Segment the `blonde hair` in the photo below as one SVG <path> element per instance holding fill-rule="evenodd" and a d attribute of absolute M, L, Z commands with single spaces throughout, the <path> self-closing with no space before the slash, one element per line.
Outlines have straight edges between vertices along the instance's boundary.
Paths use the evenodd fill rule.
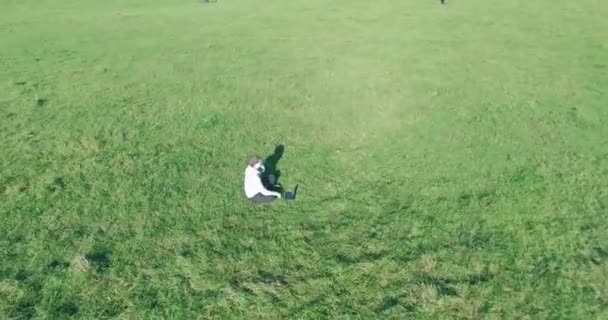
<path fill-rule="evenodd" d="M 253 167 L 256 164 L 263 160 L 257 155 L 253 155 L 249 157 L 248 165 Z"/>

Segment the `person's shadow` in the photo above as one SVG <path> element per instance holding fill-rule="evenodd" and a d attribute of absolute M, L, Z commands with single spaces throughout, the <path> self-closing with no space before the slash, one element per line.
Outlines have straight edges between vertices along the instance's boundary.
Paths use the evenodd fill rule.
<path fill-rule="evenodd" d="M 281 172 L 278 168 L 278 163 L 281 159 L 284 153 L 285 147 L 281 144 L 276 146 L 274 153 L 268 156 L 264 161 L 264 165 L 265 169 L 263 177 L 264 183 L 267 187 L 270 190 L 282 193 L 285 192 L 279 181 L 280 175 L 281 177 Z"/>

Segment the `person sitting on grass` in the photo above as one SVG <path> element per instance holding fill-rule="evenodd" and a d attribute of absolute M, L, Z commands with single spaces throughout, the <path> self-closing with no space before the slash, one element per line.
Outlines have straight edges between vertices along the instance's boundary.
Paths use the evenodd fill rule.
<path fill-rule="evenodd" d="M 270 175 L 266 177 L 263 174 L 265 169 L 263 160 L 258 156 L 252 156 L 249 160 L 245 173 L 244 187 L 246 196 L 250 201 L 257 204 L 264 203 L 269 203 L 281 198 L 281 193 L 269 190 L 269 189 L 277 187 L 275 185 L 274 177 Z"/>

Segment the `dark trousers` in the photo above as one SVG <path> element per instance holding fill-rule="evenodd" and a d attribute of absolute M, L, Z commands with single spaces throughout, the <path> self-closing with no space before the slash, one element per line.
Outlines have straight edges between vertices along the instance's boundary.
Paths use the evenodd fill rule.
<path fill-rule="evenodd" d="M 262 195 L 260 192 L 253 197 L 248 199 L 252 202 L 252 203 L 257 204 L 269 203 L 274 201 L 278 198 L 275 196 L 268 196 Z"/>

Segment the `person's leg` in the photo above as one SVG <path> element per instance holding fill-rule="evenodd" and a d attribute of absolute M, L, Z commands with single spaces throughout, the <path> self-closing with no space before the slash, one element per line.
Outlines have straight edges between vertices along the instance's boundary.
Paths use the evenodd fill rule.
<path fill-rule="evenodd" d="M 257 204 L 269 203 L 274 201 L 278 198 L 275 196 L 265 196 L 261 194 L 257 194 L 253 197 L 248 199 L 252 202 L 256 204 Z"/>
<path fill-rule="evenodd" d="M 283 189 L 280 183 L 277 183 L 277 179 L 276 178 L 273 174 L 268 174 L 270 175 L 266 175 L 262 176 L 262 182 L 263 184 L 268 190 L 277 192 L 282 193 L 283 193 Z"/>
<path fill-rule="evenodd" d="M 268 178 L 268 183 L 271 185 L 275 185 L 276 183 L 276 179 L 275 175 L 271 174 L 269 174 L 267 180 Z"/>
<path fill-rule="evenodd" d="M 267 188 L 274 186 L 276 183 L 276 178 L 274 175 L 270 174 L 266 175 L 264 173 L 261 178 L 263 185 Z"/>

